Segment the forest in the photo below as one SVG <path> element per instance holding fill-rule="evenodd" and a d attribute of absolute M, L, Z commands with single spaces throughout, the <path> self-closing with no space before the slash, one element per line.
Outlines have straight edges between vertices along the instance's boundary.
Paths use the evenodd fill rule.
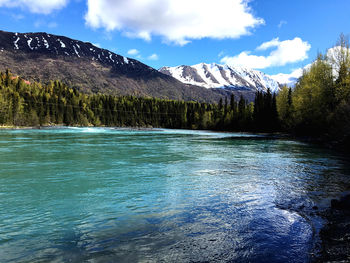
<path fill-rule="evenodd" d="M 73 89 L 58 81 L 53 81 L 46 85 L 39 83 L 30 83 L 14 75 L 8 70 L 0 75 L 0 125 L 6 126 L 35 126 L 58 125 L 81 126 L 107 126 L 130 127 L 154 127 L 192 129 L 207 129 L 241 131 L 255 130 L 272 131 L 276 130 L 278 121 L 276 103 L 276 94 L 272 95 L 269 90 L 266 94 L 257 93 L 256 103 L 247 103 L 243 96 L 236 102 L 233 95 L 228 99 L 222 100 L 217 104 L 211 104 L 195 102 L 190 102 L 129 96 L 116 96 L 100 94 L 86 94 Z"/>
<path fill-rule="evenodd" d="M 0 74 L 0 126 L 39 126 L 54 125 L 87 126 L 152 127 L 191 129 L 208 129 L 226 131 L 277 132 L 285 132 L 302 136 L 310 136 L 338 142 L 344 145 L 350 145 L 350 63 L 349 42 L 342 34 L 335 47 L 328 50 L 327 54 L 319 54 L 317 58 L 304 72 L 293 88 L 284 86 L 278 94 L 272 94 L 269 90 L 265 92 L 257 92 L 254 102 L 248 103 L 243 97 L 236 99 L 233 95 L 215 104 L 179 101 L 151 98 L 145 98 L 130 96 L 116 96 L 100 94 L 85 94 L 58 81 L 52 81 L 48 84 L 32 83 L 11 74 L 9 70 Z"/>

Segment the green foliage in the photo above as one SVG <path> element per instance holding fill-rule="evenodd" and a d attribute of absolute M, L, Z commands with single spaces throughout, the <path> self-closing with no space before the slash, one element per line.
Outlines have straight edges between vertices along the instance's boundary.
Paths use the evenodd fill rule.
<path fill-rule="evenodd" d="M 282 130 L 289 130 L 292 128 L 293 124 L 293 115 L 294 109 L 292 101 L 293 101 L 292 96 L 292 89 L 287 87 L 288 86 L 283 86 L 276 99 L 278 115 Z"/>
<path fill-rule="evenodd" d="M 327 123 L 327 117 L 329 114 L 334 103 L 334 86 L 333 82 L 332 68 L 324 58 L 320 54 L 318 59 L 314 62 L 309 70 L 303 74 L 296 86 L 293 95 L 293 101 L 295 125 L 298 130 L 302 129 L 311 134 L 324 133 Z"/>
<path fill-rule="evenodd" d="M 298 81 L 293 91 L 285 87 L 281 91 L 277 97 L 277 107 L 280 120 L 284 129 L 295 132 L 301 135 L 308 135 L 312 136 L 323 137 L 328 140 L 338 141 L 345 147 L 350 146 L 350 55 L 349 42 L 342 34 L 337 44 L 327 55 L 320 54 L 308 70 L 305 70 L 302 76 Z"/>

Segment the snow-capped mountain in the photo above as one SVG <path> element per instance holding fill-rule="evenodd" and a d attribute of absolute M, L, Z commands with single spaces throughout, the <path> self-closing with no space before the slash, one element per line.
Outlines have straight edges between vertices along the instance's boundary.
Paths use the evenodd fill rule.
<path fill-rule="evenodd" d="M 235 67 L 231 67 L 227 65 L 220 65 L 215 63 L 211 64 L 200 63 L 196 65 L 191 66 L 165 67 L 158 70 L 161 72 L 171 76 L 186 84 L 190 84 L 207 88 L 221 88 L 239 90 L 265 91 L 269 88 L 273 92 L 278 92 L 280 88 L 279 83 L 274 80 L 269 76 L 259 71 L 251 69 Z"/>
<path fill-rule="evenodd" d="M 61 36 L 45 33 L 17 33 L 3 32 L 2 30 L 1 34 L 2 38 L 0 42 L 0 53 L 7 49 L 20 52 L 48 54 L 59 56 L 82 58 L 90 58 L 91 60 L 116 67 L 120 66 L 124 67 L 128 65 L 132 67 L 138 66 L 139 62 L 129 58 L 121 56 L 105 49 L 102 49 L 90 43 L 76 40 Z"/>
<path fill-rule="evenodd" d="M 231 92 L 225 91 L 208 90 L 202 87 L 187 85 L 170 76 L 163 74 L 157 70 L 137 60 L 120 55 L 106 49 L 100 48 L 90 43 L 43 32 L 33 33 L 22 33 L 0 31 L 0 71 L 4 72 L 8 68 L 15 75 L 20 76 L 29 81 L 39 81 L 46 83 L 52 80 L 59 80 L 68 85 L 87 93 L 100 93 L 118 95 L 128 95 L 163 98 L 181 100 L 191 100 L 207 102 L 216 102 L 225 97 L 230 96 Z"/>

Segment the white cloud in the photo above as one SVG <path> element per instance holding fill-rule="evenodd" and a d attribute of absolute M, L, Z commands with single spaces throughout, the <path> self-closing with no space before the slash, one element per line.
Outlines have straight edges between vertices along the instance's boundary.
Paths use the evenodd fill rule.
<path fill-rule="evenodd" d="M 333 47 L 327 50 L 326 57 L 327 60 L 330 66 L 332 67 L 333 71 L 333 75 L 336 79 L 338 76 L 341 64 L 341 62 L 345 62 L 349 63 L 350 61 L 350 49 L 346 47 L 336 46 Z"/>
<path fill-rule="evenodd" d="M 304 70 L 309 70 L 312 64 L 313 63 L 311 63 L 302 68 L 299 68 L 294 70 L 289 74 L 281 73 L 274 75 L 270 75 L 270 77 L 281 84 L 294 85 L 298 79 L 302 76 Z"/>
<path fill-rule="evenodd" d="M 156 54 L 153 54 L 149 56 L 148 59 L 149 60 L 158 60 L 159 58 L 160 57 Z"/>
<path fill-rule="evenodd" d="M 304 69 L 300 68 L 293 71 L 289 74 L 281 73 L 275 75 L 271 75 L 270 77 L 281 84 L 284 84 L 291 85 L 295 83 L 297 79 L 301 77 Z"/>
<path fill-rule="evenodd" d="M 280 43 L 279 38 L 275 38 L 270 41 L 266 42 L 265 42 L 255 49 L 261 51 L 266 50 L 273 47 L 278 47 Z"/>
<path fill-rule="evenodd" d="M 326 55 L 327 60 L 332 64 L 337 67 L 341 66 L 339 65 L 340 61 L 349 61 L 350 59 L 350 49 L 346 47 L 339 46 L 335 46 L 333 47 L 328 49 Z"/>
<path fill-rule="evenodd" d="M 335 47 L 328 49 L 326 55 L 326 60 L 329 64 L 329 65 L 333 67 L 333 75 L 336 79 L 338 75 L 339 66 L 336 61 L 339 61 L 339 56 L 345 55 L 343 56 L 347 57 L 350 61 L 350 49 L 342 48 L 339 46 L 335 46 Z M 302 68 L 297 69 L 293 70 L 290 74 L 284 74 L 282 73 L 275 75 L 270 76 L 275 80 L 282 84 L 292 85 L 295 84 L 296 80 L 302 76 L 304 70 L 308 71 L 315 62 L 315 61 L 311 63 Z"/>
<path fill-rule="evenodd" d="M 336 46 L 327 50 L 326 57 L 326 62 L 330 64 L 329 65 L 333 67 L 333 75 L 335 79 L 338 77 L 339 64 L 336 62 L 343 56 L 350 60 L 350 49 L 344 48 L 339 47 L 341 46 Z M 302 76 L 304 70 L 308 71 L 315 62 L 315 61 L 311 63 L 302 68 L 300 68 L 293 70 L 290 74 L 286 74 L 280 73 L 281 74 L 271 75 L 270 77 L 282 84 L 293 85 L 297 80 L 299 78 Z"/>
<path fill-rule="evenodd" d="M 275 66 L 283 66 L 287 64 L 302 61 L 308 58 L 307 52 L 310 50 L 311 46 L 308 42 L 303 41 L 297 37 L 292 40 L 279 41 L 278 37 L 260 45 L 260 46 L 255 49 L 259 51 L 275 48 L 273 49 L 268 56 L 260 56 L 254 55 L 249 51 L 244 51 L 237 55 L 232 57 L 226 56 L 220 60 L 221 62 L 232 66 L 238 66 L 258 69 L 262 69 Z"/>
<path fill-rule="evenodd" d="M 23 9 L 28 10 L 33 13 L 45 14 L 49 14 L 55 10 L 58 10 L 66 6 L 68 2 L 68 0 L 0 0 L 0 7 L 18 8 L 18 7 Z"/>
<path fill-rule="evenodd" d="M 136 49 L 132 49 L 128 50 L 127 54 L 130 55 L 134 56 L 139 54 L 140 52 Z"/>
<path fill-rule="evenodd" d="M 194 39 L 211 38 L 219 39 L 230 38 L 238 38 L 244 35 L 250 34 L 251 29 L 264 23 L 263 20 L 254 16 L 248 4 L 250 0 L 220 0 L 220 3 L 212 0 L 88 0 L 88 11 L 85 16 L 86 24 L 94 28 L 105 28 L 107 31 L 118 30 L 131 37 L 135 37 L 144 39 L 148 41 L 154 36 L 162 36 L 165 42 L 169 42 L 184 45 Z"/>
<path fill-rule="evenodd" d="M 235 66 L 251 68 L 260 69 L 266 68 L 270 66 L 271 64 L 267 58 L 268 57 L 251 55 L 251 51 L 243 51 L 245 52 L 241 52 L 239 55 L 232 57 L 226 56 L 221 59 L 221 62 L 231 66 Z"/>

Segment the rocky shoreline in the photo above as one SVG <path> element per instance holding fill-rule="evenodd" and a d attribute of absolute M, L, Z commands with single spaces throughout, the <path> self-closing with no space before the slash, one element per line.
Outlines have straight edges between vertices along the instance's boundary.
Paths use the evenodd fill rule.
<path fill-rule="evenodd" d="M 325 218 L 327 222 L 325 226 L 321 229 L 320 233 L 321 245 L 321 249 L 317 258 L 312 261 L 317 263 L 322 262 L 350 262 L 350 195 L 347 195 L 338 200 L 334 199 L 331 202 L 331 207 L 323 213 L 323 217 Z"/>

